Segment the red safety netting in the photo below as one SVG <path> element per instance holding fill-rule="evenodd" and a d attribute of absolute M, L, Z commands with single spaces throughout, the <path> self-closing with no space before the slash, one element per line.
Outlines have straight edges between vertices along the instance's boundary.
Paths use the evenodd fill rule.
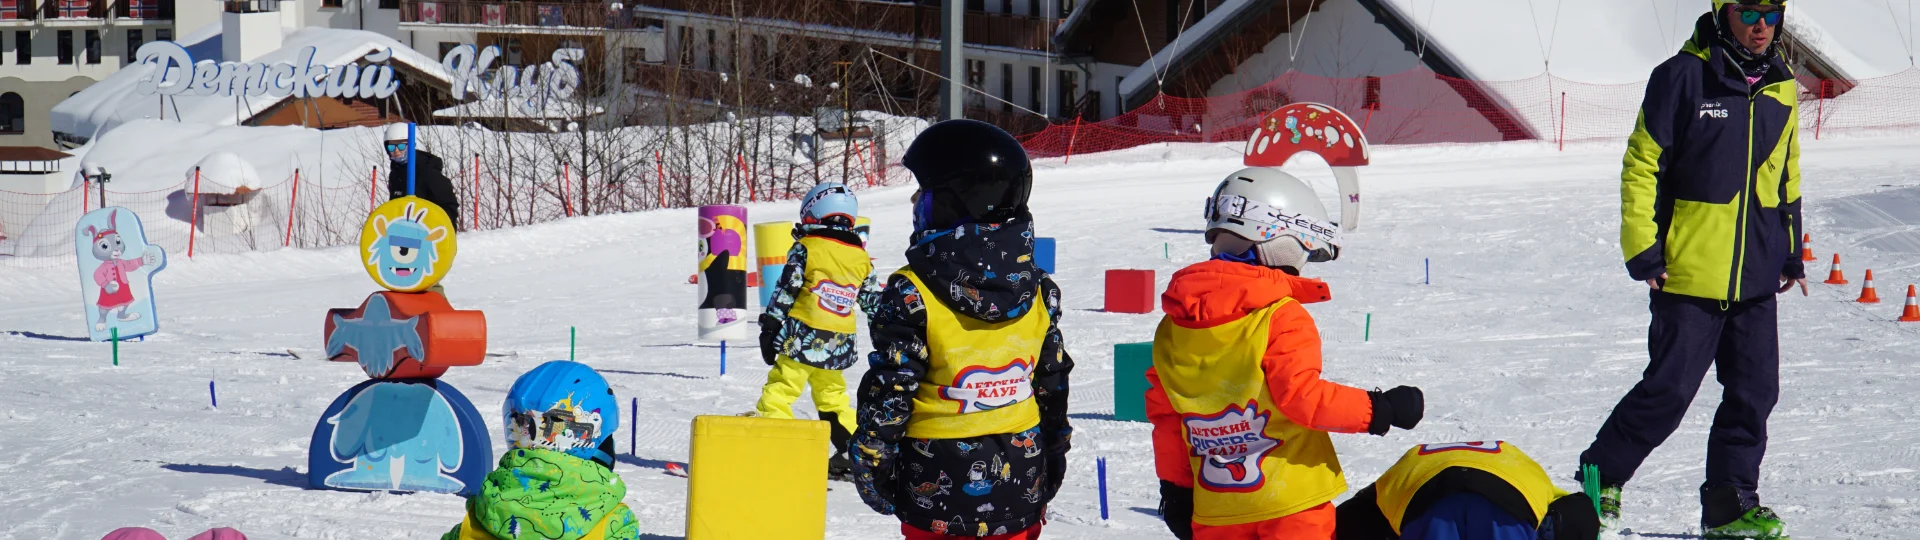
<path fill-rule="evenodd" d="M 1423 68 L 1381 77 L 1327 78 L 1292 72 L 1247 91 L 1205 98 L 1185 98 L 1161 95 L 1125 114 L 1097 122 L 1057 123 L 1021 138 L 1029 153 L 1037 157 L 1058 157 L 1103 152 L 1156 143 L 1245 141 L 1262 115 L 1292 102 L 1319 102 L 1339 108 L 1360 122 L 1371 144 L 1470 143 L 1529 140 L 1557 142 L 1623 139 L 1633 130 L 1646 83 L 1604 85 L 1580 83 L 1548 75 L 1515 81 L 1471 81 L 1441 76 Z M 1920 70 L 1910 70 L 1892 75 L 1853 82 L 1801 78 L 1801 126 L 1805 137 L 1852 131 L 1920 131 L 1920 108 L 1909 105 L 1920 92 Z"/>

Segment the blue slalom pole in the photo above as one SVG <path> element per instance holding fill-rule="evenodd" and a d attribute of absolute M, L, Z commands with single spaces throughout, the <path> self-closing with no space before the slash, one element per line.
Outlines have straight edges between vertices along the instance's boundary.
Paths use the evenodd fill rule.
<path fill-rule="evenodd" d="M 416 192 L 416 175 L 417 125 L 413 123 L 409 123 L 408 130 L 407 189 L 407 194 L 412 197 Z"/>
<path fill-rule="evenodd" d="M 638 408 L 638 401 L 636 397 L 632 399 L 630 410 L 632 419 L 629 426 L 630 440 L 629 451 L 630 449 L 630 456 L 637 457 L 637 430 Z"/>
<path fill-rule="evenodd" d="M 215 381 L 209 380 L 209 386 L 210 402 L 213 407 L 217 409 L 217 395 L 215 385 Z"/>
<path fill-rule="evenodd" d="M 1426 258 L 1428 259 L 1423 259 L 1424 271 L 1425 276 L 1423 279 L 1423 284 L 1431 285 L 1430 272 L 1430 258 Z"/>
<path fill-rule="evenodd" d="M 726 373 L 726 342 L 723 340 L 720 344 L 720 375 L 724 376 Z"/>
<path fill-rule="evenodd" d="M 1097 469 L 1099 490 L 1100 512 L 1102 521 L 1109 519 L 1109 512 L 1107 482 L 1106 461 L 1104 456 L 1096 459 L 1097 465 Z"/>

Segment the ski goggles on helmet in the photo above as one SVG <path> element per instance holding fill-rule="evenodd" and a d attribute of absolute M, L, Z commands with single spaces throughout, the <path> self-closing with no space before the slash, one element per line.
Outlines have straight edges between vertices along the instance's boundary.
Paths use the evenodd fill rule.
<path fill-rule="evenodd" d="M 1784 14 L 1784 9 L 1768 10 L 1763 10 L 1747 7 L 1740 7 L 1733 9 L 1743 24 L 1754 25 L 1764 20 L 1767 26 L 1776 28 L 1781 25 Z"/>
<path fill-rule="evenodd" d="M 1310 259 L 1310 262 L 1325 262 L 1337 258 L 1339 229 L 1337 224 L 1298 213 L 1294 213 L 1237 195 L 1226 195 L 1209 199 L 1204 213 L 1209 223 L 1238 225 L 1236 233 L 1256 243 L 1266 242 L 1284 236 L 1294 237 L 1305 249 L 1321 259 Z"/>
<path fill-rule="evenodd" d="M 403 141 L 401 142 L 389 142 L 385 144 L 386 151 L 390 153 L 392 152 L 405 151 L 408 147 L 408 143 Z"/>

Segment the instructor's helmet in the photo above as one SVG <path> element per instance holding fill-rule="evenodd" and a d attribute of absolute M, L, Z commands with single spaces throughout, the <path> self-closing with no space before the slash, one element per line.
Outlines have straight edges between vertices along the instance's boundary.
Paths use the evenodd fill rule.
<path fill-rule="evenodd" d="M 509 446 L 518 449 L 548 449 L 599 462 L 611 469 L 613 456 L 601 448 L 619 428 L 620 410 L 610 387 L 602 376 L 586 365 L 569 361 L 549 361 L 520 376 L 510 388 L 502 408 Z"/>
<path fill-rule="evenodd" d="M 1221 258 L 1271 267 L 1292 269 L 1296 274 L 1308 262 L 1327 262 L 1337 258 L 1340 250 L 1338 243 L 1339 226 L 1329 220 L 1326 209 L 1312 188 L 1295 177 L 1274 168 L 1252 167 L 1234 172 L 1221 182 L 1207 202 L 1205 213 L 1207 224 L 1206 237 L 1215 255 Z"/>
<path fill-rule="evenodd" d="M 913 174 L 919 187 L 919 195 L 915 203 L 915 230 L 945 229 L 968 223 L 1002 223 L 1025 212 L 1032 187 L 1032 168 L 1024 149 L 1014 137 L 993 125 L 973 120 L 957 119 L 940 122 L 923 131 L 912 143 L 903 158 L 903 163 Z"/>
<path fill-rule="evenodd" d="M 858 213 L 858 200 L 845 185 L 837 182 L 826 182 L 817 185 L 806 194 L 801 205 L 801 219 L 804 224 L 825 224 L 848 228 L 853 227 Z"/>
<path fill-rule="evenodd" d="M 1728 6 L 1737 4 L 1744 5 L 1775 5 L 1784 6 L 1787 0 L 1711 0 L 1713 9 L 1717 13 L 1724 9 Z"/>
<path fill-rule="evenodd" d="M 390 123 L 383 129 L 385 133 L 383 147 L 384 152 L 388 154 L 391 160 L 397 162 L 405 162 L 407 158 L 408 144 L 410 140 L 408 127 L 408 123 Z"/>

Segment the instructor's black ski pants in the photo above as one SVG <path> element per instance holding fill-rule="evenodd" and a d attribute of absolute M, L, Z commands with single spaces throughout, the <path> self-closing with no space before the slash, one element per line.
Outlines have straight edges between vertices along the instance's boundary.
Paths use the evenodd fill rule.
<path fill-rule="evenodd" d="M 1654 449 L 1677 429 L 1711 366 L 1723 388 L 1722 400 L 1712 422 L 1707 448 L 1704 487 L 1732 486 L 1738 489 L 1742 499 L 1754 498 L 1767 442 L 1767 421 L 1779 395 L 1779 359 L 1776 299 L 1772 296 L 1741 302 L 1724 302 L 1656 291 L 1651 291 L 1651 320 L 1648 343 L 1650 361 L 1641 380 L 1620 400 L 1580 460 L 1598 466 L 1603 484 L 1624 484 Z"/>

